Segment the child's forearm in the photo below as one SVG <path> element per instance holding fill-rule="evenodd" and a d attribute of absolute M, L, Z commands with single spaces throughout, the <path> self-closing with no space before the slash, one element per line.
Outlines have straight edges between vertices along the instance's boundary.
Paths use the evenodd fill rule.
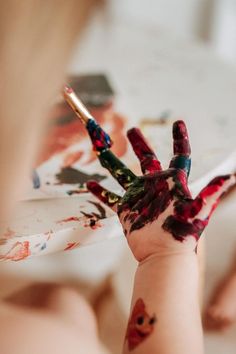
<path fill-rule="evenodd" d="M 143 354 L 149 353 L 170 354 L 190 354 L 199 354 L 203 353 L 203 342 L 200 316 L 198 283 L 199 277 L 197 255 L 193 252 L 167 255 L 156 255 L 151 257 L 139 265 L 136 272 L 133 296 L 131 308 L 131 313 L 125 340 L 123 353 L 129 353 L 131 352 Z"/>

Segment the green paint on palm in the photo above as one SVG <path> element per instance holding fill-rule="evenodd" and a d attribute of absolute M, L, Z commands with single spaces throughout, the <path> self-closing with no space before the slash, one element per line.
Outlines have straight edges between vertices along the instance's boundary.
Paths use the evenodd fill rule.
<path fill-rule="evenodd" d="M 136 177 L 110 150 L 108 150 L 101 152 L 98 156 L 101 164 L 104 168 L 108 169 L 112 176 L 126 189 L 132 184 Z"/>

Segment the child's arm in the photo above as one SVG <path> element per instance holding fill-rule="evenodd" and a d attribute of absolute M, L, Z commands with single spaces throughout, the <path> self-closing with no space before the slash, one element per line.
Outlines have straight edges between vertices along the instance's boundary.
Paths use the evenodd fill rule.
<path fill-rule="evenodd" d="M 144 261 L 138 266 L 135 277 L 134 288 L 131 308 L 131 312 L 126 333 L 123 353 L 127 353 L 131 352 L 143 354 L 149 353 L 172 354 L 199 354 L 203 353 L 203 348 L 202 331 L 199 306 L 198 277 L 198 266 L 196 254 L 192 252 L 180 253 L 163 255 L 154 255 Z"/>
<path fill-rule="evenodd" d="M 88 182 L 88 189 L 105 203 L 118 212 L 121 223 L 129 245 L 135 257 L 140 262 L 136 273 L 131 311 L 124 343 L 124 353 L 132 352 L 136 353 L 185 354 L 203 354 L 202 333 L 198 294 L 198 269 L 196 253 L 197 243 L 222 193 L 235 183 L 235 175 L 230 175 L 217 177 L 212 181 L 193 199 L 189 190 L 187 181 L 190 168 L 190 149 L 186 127 L 183 121 L 178 121 L 173 125 L 174 155 L 168 169 L 163 171 L 160 163 L 138 129 L 133 129 L 128 132 L 128 137 L 139 160 L 144 175 L 140 177 L 134 176 L 126 166 L 122 167 L 110 154 L 109 150 L 105 152 L 102 162 L 112 173 L 126 190 L 123 198 L 108 191 L 95 182 Z"/>

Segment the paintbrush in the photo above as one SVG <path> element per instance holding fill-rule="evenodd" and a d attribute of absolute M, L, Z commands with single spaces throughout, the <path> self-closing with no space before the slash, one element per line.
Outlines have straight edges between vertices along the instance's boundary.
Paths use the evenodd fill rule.
<path fill-rule="evenodd" d="M 101 153 L 105 150 L 110 149 L 113 143 L 109 135 L 101 128 L 93 117 L 79 98 L 76 94 L 71 87 L 65 85 L 63 93 L 65 99 L 70 106 L 76 114 L 77 116 L 85 126 L 88 132 L 92 142 L 93 148 L 97 153 Z"/>
<path fill-rule="evenodd" d="M 64 98 L 73 110 L 77 116 L 85 126 L 87 130 L 91 140 L 93 148 L 96 152 L 102 166 L 109 170 L 110 172 L 118 181 L 123 187 L 128 188 L 132 180 L 134 180 L 135 176 L 110 150 L 113 142 L 110 137 L 100 126 L 70 86 L 64 86 L 63 94 Z"/>

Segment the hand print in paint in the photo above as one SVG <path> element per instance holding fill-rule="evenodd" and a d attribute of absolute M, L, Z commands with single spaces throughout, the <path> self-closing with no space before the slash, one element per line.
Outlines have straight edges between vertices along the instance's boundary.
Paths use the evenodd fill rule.
<path fill-rule="evenodd" d="M 174 155 L 170 162 L 168 169 L 164 171 L 155 153 L 150 147 L 139 129 L 135 128 L 129 130 L 127 135 L 135 153 L 140 161 L 143 176 L 136 176 L 125 166 L 121 171 L 124 177 L 116 180 L 127 190 L 123 196 L 119 196 L 105 189 L 95 181 L 88 182 L 88 189 L 103 202 L 117 212 L 130 247 L 137 260 L 141 261 L 147 257 L 161 250 L 172 251 L 185 247 L 196 249 L 197 242 L 209 221 L 211 215 L 223 193 L 236 182 L 235 175 L 227 175 L 216 177 L 200 192 L 196 198 L 192 198 L 191 194 L 188 188 L 188 177 L 191 165 L 190 155 L 191 151 L 186 127 L 184 122 L 180 120 L 173 123 L 173 145 Z M 112 160 L 112 165 L 106 160 L 108 170 L 116 168 L 116 160 Z M 128 170 L 128 183 L 125 177 Z M 104 154 L 100 153 L 100 160 Z"/>
<path fill-rule="evenodd" d="M 128 347 L 130 351 L 134 349 L 141 343 L 152 333 L 154 329 L 154 325 L 156 324 L 157 320 L 156 316 L 154 314 L 150 316 L 146 310 L 146 308 L 144 302 L 140 297 L 136 302 L 132 311 L 132 313 L 129 320 L 125 338 L 128 344 Z"/>

